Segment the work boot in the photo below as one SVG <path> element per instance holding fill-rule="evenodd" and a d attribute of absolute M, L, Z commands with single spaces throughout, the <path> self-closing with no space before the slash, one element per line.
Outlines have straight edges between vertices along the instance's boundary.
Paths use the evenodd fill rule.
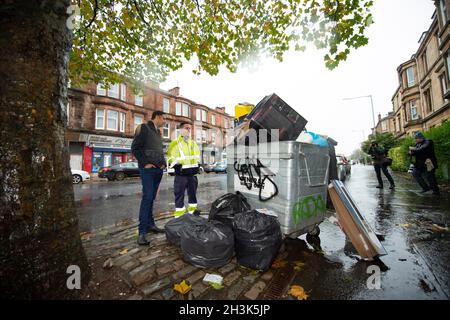
<path fill-rule="evenodd" d="M 192 214 L 195 216 L 200 216 L 201 214 L 202 213 L 198 210 L 195 210 Z"/>
<path fill-rule="evenodd" d="M 390 190 L 395 189 L 395 185 L 393 184 L 391 185 L 390 185 L 389 189 L 392 189 Z"/>
<path fill-rule="evenodd" d="M 139 234 L 138 239 L 138 241 L 137 241 L 139 245 L 143 245 L 147 246 L 150 245 L 150 241 L 148 240 L 147 239 L 147 238 L 145 234 Z"/>
<path fill-rule="evenodd" d="M 149 232 L 158 233 L 165 233 L 164 229 L 158 228 L 155 224 L 155 226 L 150 227 Z"/>

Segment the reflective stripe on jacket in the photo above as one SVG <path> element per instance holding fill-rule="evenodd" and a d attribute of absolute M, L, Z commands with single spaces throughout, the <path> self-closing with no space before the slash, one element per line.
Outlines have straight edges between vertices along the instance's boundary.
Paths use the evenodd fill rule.
<path fill-rule="evenodd" d="M 182 169 L 189 168 L 196 168 L 200 162 L 200 151 L 198 146 L 190 137 L 186 143 L 181 135 L 178 138 L 173 140 L 170 144 L 167 153 L 168 168 L 172 168 L 177 164 L 181 164 Z"/>

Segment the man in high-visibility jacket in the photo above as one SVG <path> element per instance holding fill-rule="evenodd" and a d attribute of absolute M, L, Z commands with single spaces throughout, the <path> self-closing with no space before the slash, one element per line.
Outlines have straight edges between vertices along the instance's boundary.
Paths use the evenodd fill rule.
<path fill-rule="evenodd" d="M 170 143 L 167 153 L 168 168 L 168 172 L 175 175 L 174 184 L 175 204 L 176 208 L 174 214 L 176 218 L 188 212 L 192 214 L 198 214 L 196 193 L 198 185 L 197 173 L 199 173 L 200 153 L 198 145 L 191 138 L 191 125 L 187 123 L 182 123 L 179 125 L 180 131 L 180 135 Z M 186 211 L 184 202 L 184 198 L 186 190 L 188 194 L 188 207 Z"/>

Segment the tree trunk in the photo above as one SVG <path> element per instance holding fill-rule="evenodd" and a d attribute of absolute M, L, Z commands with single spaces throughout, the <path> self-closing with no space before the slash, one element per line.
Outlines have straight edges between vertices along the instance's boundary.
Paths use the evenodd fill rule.
<path fill-rule="evenodd" d="M 67 70 L 72 34 L 66 25 L 69 0 L 0 0 L 0 192 L 0 298 L 50 299 L 78 297 L 80 290 L 67 288 L 66 281 L 72 275 L 66 271 L 71 264 L 81 268 L 82 289 L 90 275 L 87 260 L 80 240 L 69 163 L 68 147 L 65 138 L 67 93 Z"/>

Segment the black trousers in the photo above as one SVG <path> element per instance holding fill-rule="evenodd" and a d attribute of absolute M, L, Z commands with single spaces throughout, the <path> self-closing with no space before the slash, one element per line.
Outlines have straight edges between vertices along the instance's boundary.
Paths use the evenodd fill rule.
<path fill-rule="evenodd" d="M 374 167 L 378 181 L 379 185 L 382 186 L 383 186 L 383 182 L 381 174 L 381 172 L 382 170 L 384 174 L 392 186 L 393 184 L 394 186 L 394 181 L 388 170 L 387 166 L 386 166 L 379 164 L 375 164 Z"/>
<path fill-rule="evenodd" d="M 188 196 L 188 204 L 197 204 L 196 192 L 198 185 L 198 180 L 196 176 L 190 176 L 176 175 L 174 181 L 175 205 L 177 209 L 184 208 L 184 200 L 186 189 Z"/>
<path fill-rule="evenodd" d="M 431 170 L 432 171 L 427 171 L 426 168 L 421 170 L 421 169 L 414 168 L 413 173 L 412 173 L 417 182 L 422 188 L 424 191 L 427 190 L 432 190 L 435 192 L 439 192 L 439 189 L 435 175 L 435 169 Z M 428 182 L 428 185 L 423 178 L 424 175 Z"/>

